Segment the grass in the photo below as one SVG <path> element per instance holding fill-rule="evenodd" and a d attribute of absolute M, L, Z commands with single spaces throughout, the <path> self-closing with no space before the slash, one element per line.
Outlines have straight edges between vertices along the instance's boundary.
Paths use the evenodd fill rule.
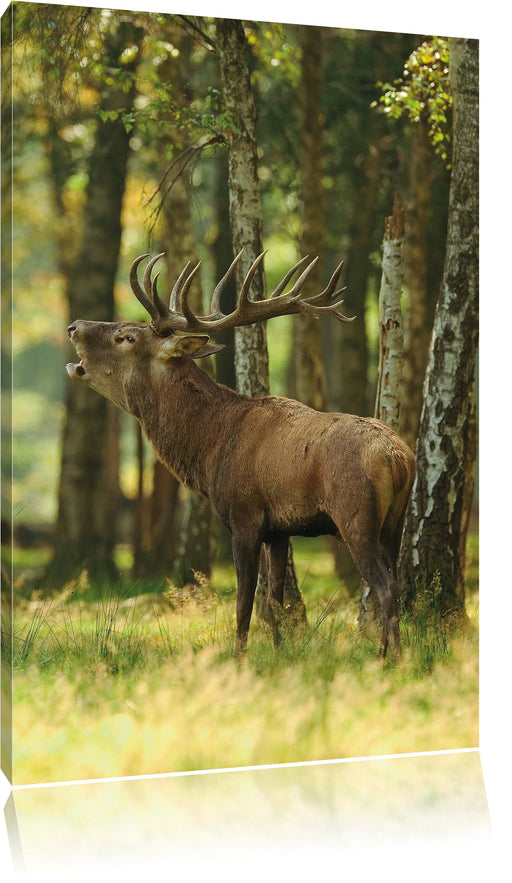
<path fill-rule="evenodd" d="M 263 624 L 253 619 L 247 655 L 240 664 L 234 659 L 234 598 L 232 569 L 217 567 L 211 582 L 179 590 L 167 584 L 166 591 L 117 594 L 110 590 L 100 597 L 89 597 L 86 574 L 49 601 L 37 595 L 18 601 L 13 624 L 15 784 L 311 760 L 477 746 L 478 678 L 477 592 L 474 583 L 467 603 L 470 627 L 460 632 L 447 632 L 428 596 L 418 600 L 415 612 L 402 620 L 404 658 L 397 668 L 389 660 L 384 667 L 376 659 L 376 642 L 357 628 L 357 603 L 348 597 L 331 571 L 330 556 L 318 545 L 309 543 L 295 547 L 296 568 L 308 609 L 309 629 L 275 649 Z M 471 568 L 476 572 L 477 547 L 473 544 Z"/>

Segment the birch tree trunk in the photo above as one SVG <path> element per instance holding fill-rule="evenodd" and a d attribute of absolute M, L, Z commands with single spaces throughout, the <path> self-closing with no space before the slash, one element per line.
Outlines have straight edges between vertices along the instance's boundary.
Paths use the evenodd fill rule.
<path fill-rule="evenodd" d="M 478 332 L 478 46 L 477 40 L 455 39 L 451 41 L 451 76 L 455 78 L 453 166 L 450 190 L 447 247 L 443 281 L 435 318 L 424 391 L 424 402 L 416 451 L 418 472 L 406 523 L 401 562 L 401 584 L 406 587 L 405 602 L 410 603 L 417 593 L 429 589 L 436 580 L 440 586 L 440 604 L 442 612 L 463 613 L 465 596 L 463 549 L 466 541 L 468 490 L 474 479 L 476 445 L 473 441 L 475 372 Z"/>
<path fill-rule="evenodd" d="M 400 428 L 400 405 L 403 365 L 403 329 L 401 305 L 403 278 L 404 215 L 396 197 L 392 215 L 386 219 L 383 243 L 381 286 L 379 296 L 379 361 L 375 409 L 375 417 L 383 421 L 399 434 Z"/>
<path fill-rule="evenodd" d="M 219 58 L 222 88 L 225 106 L 233 122 L 228 144 L 229 211 L 234 255 L 244 248 L 244 253 L 236 268 L 236 283 L 239 290 L 252 263 L 263 250 L 262 229 L 262 210 L 257 165 L 256 136 L 256 114 L 246 54 L 247 50 L 245 34 L 241 21 L 228 19 L 218 20 L 216 42 Z M 260 323 L 235 329 L 235 366 L 238 391 L 254 397 L 266 396 L 269 391 L 268 356 L 265 326 Z M 263 271 L 260 265 L 251 284 L 251 298 L 260 301 L 265 296 Z"/>
<path fill-rule="evenodd" d="M 427 246 L 427 235 L 431 195 L 432 163 L 432 150 L 425 121 L 421 119 L 411 125 L 409 150 L 410 158 L 410 191 L 407 203 L 407 226 L 404 256 L 409 302 L 404 323 L 404 356 L 401 422 L 401 435 L 414 451 L 417 437 L 422 405 L 422 393 L 430 341 L 432 316 L 428 303 Z"/>
<path fill-rule="evenodd" d="M 392 216 L 385 219 L 385 225 L 382 249 L 382 262 L 381 283 L 379 295 L 379 362 L 374 416 L 387 424 L 398 434 L 400 427 L 400 403 L 402 387 L 403 355 L 403 328 L 401 306 L 403 274 L 404 213 L 395 194 Z M 382 619 L 380 605 L 367 584 L 363 581 L 361 595 L 359 621 L 361 627 L 378 624 L 380 629 Z"/>
<path fill-rule="evenodd" d="M 236 268 L 236 283 L 239 290 L 251 264 L 263 250 L 262 227 L 262 210 L 257 166 L 256 113 L 249 72 L 245 34 L 241 20 L 219 19 L 217 23 L 216 38 L 224 103 L 233 123 L 228 142 L 229 211 L 234 255 L 244 248 L 244 253 Z M 235 329 L 235 368 L 238 392 L 254 397 L 260 397 L 269 394 L 268 354 L 265 327 L 260 323 Z M 285 591 L 285 607 L 289 607 L 295 619 L 305 621 L 305 607 L 298 587 L 290 545 Z M 253 300 L 263 299 L 265 292 L 265 282 L 261 263 L 252 281 L 251 294 Z M 258 596 L 262 595 L 266 578 L 263 564 L 260 570 Z"/>

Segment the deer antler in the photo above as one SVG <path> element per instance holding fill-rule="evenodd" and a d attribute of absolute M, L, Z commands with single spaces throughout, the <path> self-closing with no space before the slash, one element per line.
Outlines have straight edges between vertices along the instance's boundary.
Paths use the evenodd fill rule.
<path fill-rule="evenodd" d="M 130 273 L 130 281 L 133 292 L 152 318 L 151 325 L 157 334 L 164 336 L 176 331 L 205 332 L 211 334 L 221 332 L 232 328 L 255 323 L 281 315 L 303 313 L 318 318 L 328 312 L 341 322 L 352 322 L 355 317 L 349 319 L 338 311 L 343 301 L 332 302 L 343 289 L 335 290 L 344 262 L 338 265 L 325 289 L 318 294 L 308 298 L 302 298 L 302 288 L 318 258 L 304 257 L 291 267 L 269 297 L 260 301 L 249 300 L 249 290 L 253 278 L 266 253 L 261 253 L 250 266 L 240 289 L 235 310 L 227 315 L 220 310 L 221 295 L 243 253 L 242 249 L 214 289 L 211 300 L 210 313 L 207 317 L 197 317 L 188 304 L 188 294 L 191 283 L 202 262 L 200 262 L 187 274 L 190 264 L 186 265 L 180 274 L 170 294 L 169 307 L 165 306 L 157 291 L 158 274 L 151 280 L 153 267 L 163 254 L 158 255 L 150 260 L 144 272 L 142 289 L 138 280 L 138 267 L 141 261 L 150 255 L 142 255 L 133 262 Z M 302 270 L 289 292 L 284 290 L 296 272 Z"/>

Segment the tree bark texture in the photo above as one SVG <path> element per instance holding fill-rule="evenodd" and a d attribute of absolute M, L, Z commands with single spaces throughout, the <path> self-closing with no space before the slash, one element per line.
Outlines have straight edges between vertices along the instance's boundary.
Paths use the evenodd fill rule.
<path fill-rule="evenodd" d="M 409 300 L 404 323 L 404 357 L 401 417 L 401 435 L 411 448 L 415 449 L 423 398 L 423 389 L 431 332 L 432 315 L 428 301 L 428 228 L 431 199 L 432 163 L 432 147 L 429 140 L 426 123 L 422 119 L 411 125 L 409 136 L 410 173 L 409 192 L 406 208 L 407 223 L 404 254 L 405 260 L 405 270 Z"/>
<path fill-rule="evenodd" d="M 108 427 L 113 425 L 112 406 L 84 384 L 68 384 L 67 413 L 63 439 L 55 552 L 47 576 L 48 584 L 69 579 L 84 567 L 93 579 L 109 578 L 114 575 L 113 551 L 115 539 L 113 515 L 119 487 L 117 472 L 112 473 L 117 459 L 115 434 L 109 433 Z M 129 137 L 121 120 L 117 118 L 98 122 L 93 149 L 89 163 L 89 175 L 80 251 L 70 277 L 68 295 L 70 321 L 77 317 L 101 321 L 112 321 L 114 314 L 114 287 L 121 237 L 121 213 L 129 151 Z M 125 20 L 106 39 L 105 67 L 115 71 L 121 68 L 120 56 L 125 48 L 141 42 L 142 32 Z M 118 111 L 132 106 L 135 95 L 134 84 L 127 91 L 115 82 L 105 87 L 99 107 L 106 111 Z M 135 72 L 138 57 L 123 69 Z"/>
<path fill-rule="evenodd" d="M 306 26 L 300 29 L 302 54 L 301 65 L 300 103 L 301 135 L 300 165 L 301 173 L 301 219 L 302 223 L 301 254 L 320 258 L 308 278 L 304 287 L 304 296 L 310 296 L 322 290 L 324 258 L 325 219 L 322 172 L 322 115 L 321 108 L 322 86 L 322 28 Z M 294 318 L 294 335 L 295 387 L 297 398 L 309 406 L 322 411 L 326 409 L 326 385 L 322 354 L 322 327 L 319 321 L 311 317 L 299 315 Z"/>
<path fill-rule="evenodd" d="M 400 414 L 403 361 L 403 328 L 401 302 L 404 270 L 403 265 L 403 254 L 405 219 L 403 210 L 395 193 L 392 215 L 385 219 L 382 253 L 382 267 L 379 297 L 379 359 L 374 416 L 387 424 L 396 432 L 400 432 Z M 368 585 L 363 581 L 361 594 L 359 623 L 362 628 L 381 626 L 382 620 L 380 604 Z"/>
<path fill-rule="evenodd" d="M 416 451 L 418 474 L 407 517 L 401 564 L 401 584 L 406 587 L 405 602 L 410 602 L 418 592 L 430 589 L 433 580 L 438 579 L 441 586 L 440 603 L 443 611 L 463 613 L 464 607 L 464 557 L 461 553 L 466 537 L 468 488 L 473 480 L 475 464 L 474 416 L 475 367 L 478 336 L 478 41 L 455 38 L 451 44 L 451 69 L 455 73 L 453 166 L 450 193 L 447 247 L 443 282 L 435 319 L 424 390 L 424 402 Z"/>
<path fill-rule="evenodd" d="M 263 250 L 262 227 L 262 210 L 257 165 L 256 130 L 256 113 L 248 66 L 245 32 L 241 21 L 226 19 L 218 21 L 216 40 L 225 108 L 230 115 L 233 124 L 228 136 L 228 160 L 229 206 L 233 251 L 236 255 L 243 247 L 244 253 L 236 269 L 236 282 L 238 291 L 251 264 Z M 238 391 L 256 397 L 267 395 L 269 391 L 268 356 L 265 327 L 261 323 L 235 329 L 235 368 Z M 255 300 L 263 299 L 265 292 L 264 274 L 260 264 L 251 286 L 251 298 Z"/>
<path fill-rule="evenodd" d="M 225 107 L 231 118 L 232 126 L 228 139 L 228 163 L 229 209 L 233 250 L 236 255 L 243 247 L 244 253 L 236 269 L 236 281 L 238 291 L 251 264 L 263 250 L 262 226 L 262 210 L 257 162 L 256 113 L 248 66 L 246 39 L 242 21 L 224 19 L 217 22 L 216 39 L 222 89 Z M 254 397 L 269 395 L 268 353 L 265 327 L 260 323 L 235 329 L 235 369 L 238 392 Z M 296 579 L 292 557 L 290 553 L 285 588 L 285 604 L 295 612 L 298 608 L 305 614 L 305 610 Z M 257 300 L 264 298 L 265 281 L 261 264 L 253 279 L 251 290 L 252 299 Z M 266 593 L 266 575 L 262 566 L 257 595 Z"/>
<path fill-rule="evenodd" d="M 382 136 L 380 120 L 376 120 L 368 134 L 368 148 L 354 170 L 354 190 L 355 194 L 350 227 L 350 248 L 347 258 L 345 270 L 347 289 L 344 293 L 344 311 L 347 316 L 357 316 L 357 321 L 347 325 L 331 327 L 331 333 L 339 338 L 339 399 L 335 404 L 336 410 L 366 416 L 371 410 L 368 393 L 368 349 L 365 318 L 367 292 L 370 273 L 370 259 L 375 214 L 381 176 L 380 140 Z"/>
<path fill-rule="evenodd" d="M 178 498 L 180 485 L 178 481 L 160 461 L 155 459 L 153 463 L 153 488 L 150 501 L 151 570 L 153 575 L 159 574 L 170 575 L 177 554 L 179 538 L 179 515 L 181 511 Z"/>
<path fill-rule="evenodd" d="M 144 514 L 136 519 L 134 535 L 134 569 L 137 575 L 160 577 L 166 575 L 181 585 L 194 581 L 194 570 L 209 576 L 211 568 L 210 541 L 211 506 L 209 501 L 199 495 L 181 489 L 178 480 L 154 457 L 152 467 L 152 491 L 149 499 L 144 498 L 144 482 L 139 480 L 139 495 L 135 511 Z M 167 256 L 167 270 L 168 288 L 172 287 L 182 269 L 189 261 L 194 265 L 198 259 L 195 239 L 193 234 L 188 183 L 184 175 L 167 176 L 168 168 L 161 166 L 159 203 L 154 215 L 162 221 L 154 230 Z M 169 84 L 174 96 L 180 96 L 185 102 L 187 92 L 186 71 L 190 69 L 190 53 L 193 43 L 184 32 L 168 21 L 167 38 L 180 49 L 177 57 L 169 57 L 158 67 L 159 78 Z M 161 145 L 162 155 L 171 143 L 178 154 L 182 147 L 182 137 L 170 118 Z M 190 301 L 195 313 L 204 313 L 202 288 L 197 277 L 191 291 Z"/>
<path fill-rule="evenodd" d="M 396 197 L 392 216 L 386 219 L 382 255 L 382 274 L 379 298 L 379 361 L 375 409 L 375 416 L 387 424 L 396 432 L 400 432 L 400 413 L 403 360 L 403 328 L 401 306 L 403 279 L 404 214 Z"/>
<path fill-rule="evenodd" d="M 214 186 L 215 212 L 217 235 L 212 248 L 212 256 L 215 280 L 220 280 L 233 260 L 233 251 L 229 215 L 229 193 L 227 177 L 227 158 L 224 152 L 218 152 L 215 158 L 215 173 Z M 226 348 L 216 355 L 216 372 L 217 380 L 233 389 L 237 388 L 234 361 L 234 329 L 229 329 L 222 334 L 222 341 Z M 236 305 L 236 287 L 233 280 L 229 280 L 222 296 L 222 306 L 225 313 L 233 312 Z"/>
<path fill-rule="evenodd" d="M 211 571 L 211 533 L 212 511 L 209 500 L 191 491 L 184 491 L 185 500 L 181 515 L 177 554 L 172 569 L 172 577 L 180 586 L 194 582 L 194 572 L 199 572 L 209 578 Z M 164 202 L 165 238 L 166 249 L 173 267 L 169 269 L 173 283 L 181 269 L 189 260 L 195 261 L 196 242 L 193 235 L 189 196 L 184 180 L 178 179 Z M 191 290 L 190 304 L 194 312 L 200 315 L 204 312 L 202 285 L 196 280 Z M 209 358 L 201 366 L 208 371 L 213 371 Z M 173 493 L 170 500 L 178 501 L 178 495 Z"/>
<path fill-rule="evenodd" d="M 172 580 L 177 586 L 182 586 L 196 582 L 196 573 L 209 578 L 211 574 L 211 555 L 210 540 L 212 521 L 212 514 L 210 501 L 196 493 L 188 492 L 185 498 L 177 555 L 172 570 Z"/>

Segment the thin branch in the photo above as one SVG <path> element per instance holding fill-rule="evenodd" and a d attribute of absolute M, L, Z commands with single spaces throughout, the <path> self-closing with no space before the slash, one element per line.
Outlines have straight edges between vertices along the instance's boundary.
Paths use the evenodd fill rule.
<path fill-rule="evenodd" d="M 150 217 L 149 235 L 151 236 L 163 208 L 165 201 L 175 184 L 184 174 L 186 169 L 191 165 L 195 168 L 195 164 L 199 159 L 200 153 L 206 148 L 215 144 L 222 144 L 226 142 L 224 138 L 221 134 L 210 137 L 207 141 L 200 144 L 191 146 L 182 151 L 170 164 L 164 172 L 155 190 L 147 200 L 147 206 L 151 204 L 159 193 L 160 197 L 158 204 L 152 211 Z M 168 183 L 166 184 L 169 175 L 176 166 L 178 166 L 176 173 Z"/>
<path fill-rule="evenodd" d="M 194 21 L 187 16 L 183 15 L 178 15 L 177 18 L 182 20 L 186 25 L 191 28 L 193 32 L 199 35 L 204 43 L 205 43 L 215 50 L 216 48 L 214 41 L 203 31 L 198 26 Z"/>

